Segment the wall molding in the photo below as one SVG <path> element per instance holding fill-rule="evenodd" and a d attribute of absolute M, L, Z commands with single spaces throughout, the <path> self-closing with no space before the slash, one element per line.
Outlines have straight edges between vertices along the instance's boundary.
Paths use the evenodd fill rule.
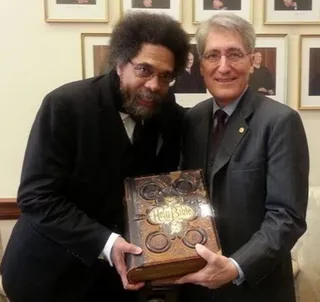
<path fill-rule="evenodd" d="M 7 220 L 18 219 L 20 215 L 20 210 L 17 205 L 16 200 L 15 198 L 0 198 L 0 220 Z"/>

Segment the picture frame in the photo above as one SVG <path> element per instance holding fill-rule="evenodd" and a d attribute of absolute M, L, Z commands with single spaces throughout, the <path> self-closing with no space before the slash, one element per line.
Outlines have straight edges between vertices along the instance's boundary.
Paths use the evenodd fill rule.
<path fill-rule="evenodd" d="M 57 22 L 60 23 L 64 22 L 69 23 L 108 23 L 109 4 L 109 0 L 44 0 L 44 17 L 46 22 L 51 23 Z"/>
<path fill-rule="evenodd" d="M 287 2 L 287 0 L 264 0 L 264 24 L 320 24 L 320 17 L 319 13 L 320 9 L 320 1 L 316 0 L 305 0 L 298 2 L 299 0 Z"/>
<path fill-rule="evenodd" d="M 300 61 L 299 68 L 300 72 L 299 79 L 299 110 L 320 110 L 320 35 L 300 35 Z"/>
<path fill-rule="evenodd" d="M 185 70 L 180 74 L 177 77 L 174 83 L 171 87 L 175 95 L 177 103 L 184 107 L 191 107 L 202 101 L 212 97 L 212 96 L 206 88 L 202 77 L 200 73 L 200 63 L 196 48 L 196 42 L 194 34 L 190 34 L 190 53 L 192 54 L 192 58 L 193 62 L 189 72 Z M 190 55 L 189 53 L 188 62 L 190 62 Z M 186 69 L 188 67 L 187 63 Z"/>
<path fill-rule="evenodd" d="M 105 72 L 107 67 L 106 62 L 108 51 L 108 46 L 111 38 L 111 34 L 105 33 L 81 33 L 81 50 L 82 72 L 82 78 L 84 79 L 92 77 L 101 75 Z"/>
<path fill-rule="evenodd" d="M 254 65 L 260 66 L 260 69 L 253 66 L 249 80 L 249 87 L 255 91 L 263 94 L 272 99 L 284 104 L 287 104 L 287 67 L 288 39 L 287 34 L 257 34 L 256 44 L 252 59 Z"/>
<path fill-rule="evenodd" d="M 125 14 L 130 11 L 144 11 L 152 13 L 165 13 L 169 15 L 181 23 L 182 21 L 182 0 L 120 0 L 121 6 L 120 10 L 121 12 L 121 17 Z"/>
<path fill-rule="evenodd" d="M 212 15 L 217 14 L 224 12 L 230 12 L 235 14 L 241 17 L 251 23 L 252 23 L 253 9 L 253 0 L 193 0 L 193 24 L 198 24 L 203 21 L 209 19 Z"/>

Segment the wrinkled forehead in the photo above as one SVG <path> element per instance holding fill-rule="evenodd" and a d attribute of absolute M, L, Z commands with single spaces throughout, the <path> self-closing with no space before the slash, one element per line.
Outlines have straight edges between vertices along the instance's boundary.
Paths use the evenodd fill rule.
<path fill-rule="evenodd" d="M 143 44 L 139 52 L 135 57 L 131 59 L 134 63 L 147 65 L 151 67 L 160 72 L 173 72 L 175 65 L 175 59 L 173 53 L 169 49 L 164 46 L 151 44 Z"/>
<path fill-rule="evenodd" d="M 222 51 L 232 49 L 238 49 L 242 51 L 246 50 L 242 37 L 236 32 L 224 28 L 218 27 L 214 28 L 208 33 L 205 44 L 205 53 L 206 51 L 215 50 Z"/>

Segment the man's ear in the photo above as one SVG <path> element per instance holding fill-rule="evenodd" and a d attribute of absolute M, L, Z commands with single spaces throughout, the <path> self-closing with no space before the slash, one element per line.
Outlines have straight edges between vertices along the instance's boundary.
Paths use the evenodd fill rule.
<path fill-rule="evenodd" d="M 203 71 L 202 60 L 200 60 L 200 73 L 203 77 Z"/>
<path fill-rule="evenodd" d="M 254 53 L 252 53 L 249 55 L 250 65 L 253 66 L 254 57 Z"/>
<path fill-rule="evenodd" d="M 117 64 L 116 66 L 116 70 L 119 77 L 120 77 L 120 76 L 122 73 L 123 65 Z"/>
<path fill-rule="evenodd" d="M 116 70 L 119 77 L 122 75 L 125 67 L 126 63 L 119 61 L 121 62 L 117 62 L 116 65 Z"/>

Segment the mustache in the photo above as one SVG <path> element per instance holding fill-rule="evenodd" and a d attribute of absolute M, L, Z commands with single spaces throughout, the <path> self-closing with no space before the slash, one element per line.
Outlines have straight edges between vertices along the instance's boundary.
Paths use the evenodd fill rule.
<path fill-rule="evenodd" d="M 138 91 L 134 94 L 134 98 L 136 99 L 140 99 L 152 101 L 158 103 L 161 101 L 161 96 L 157 93 L 153 92 L 149 90 L 140 90 L 142 91 Z"/>

